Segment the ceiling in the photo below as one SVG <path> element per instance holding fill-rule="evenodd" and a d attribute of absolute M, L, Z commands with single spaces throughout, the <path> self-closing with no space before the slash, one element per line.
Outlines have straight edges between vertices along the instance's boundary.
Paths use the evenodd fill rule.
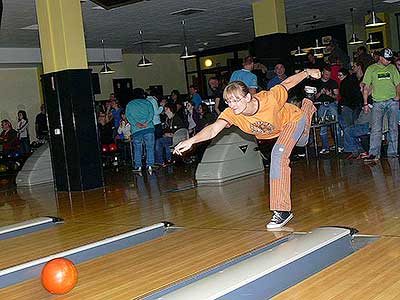
<path fill-rule="evenodd" d="M 128 52 L 140 52 L 140 44 L 135 44 L 139 39 L 138 30 L 143 30 L 145 40 L 150 42 L 144 44 L 146 53 L 156 53 L 181 52 L 183 36 L 181 20 L 185 19 L 189 46 L 191 50 L 208 49 L 252 41 L 254 37 L 254 33 L 252 20 L 245 20 L 252 16 L 252 4 L 256 0 L 149 0 L 110 10 L 103 10 L 91 1 L 82 1 L 82 7 L 87 47 L 93 48 L 100 47 L 100 40 L 104 39 L 106 48 L 121 48 Z M 324 21 L 316 25 L 319 28 L 346 23 L 351 23 L 350 7 L 354 7 L 356 22 L 363 23 L 363 17 L 371 7 L 371 0 L 338 0 L 334 1 L 318 0 L 286 0 L 286 14 L 289 32 L 305 31 L 313 28 L 311 25 L 300 25 L 296 30 L 296 25 L 313 20 L 313 16 Z M 0 47 L 39 47 L 38 30 L 24 30 L 20 28 L 36 24 L 35 0 L 3 0 L 4 8 L 2 26 L 0 32 Z M 380 0 L 374 2 L 376 12 L 400 10 L 399 3 L 387 4 Z M 169 13 L 187 8 L 195 8 L 206 9 L 206 11 L 187 16 L 173 15 Z M 222 37 L 216 35 L 224 32 L 239 32 L 240 34 Z M 180 46 L 169 48 L 159 48 L 167 44 L 177 44 Z"/>

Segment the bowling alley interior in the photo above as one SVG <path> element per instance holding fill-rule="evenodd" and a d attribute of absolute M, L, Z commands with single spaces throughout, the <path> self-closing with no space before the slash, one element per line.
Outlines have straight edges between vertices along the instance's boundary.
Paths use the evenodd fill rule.
<path fill-rule="evenodd" d="M 400 138 L 400 0 L 323 1 L 311 0 L 163 0 L 0 0 L 0 299 L 13 300 L 322 300 L 392 300 L 400 298 Z"/>

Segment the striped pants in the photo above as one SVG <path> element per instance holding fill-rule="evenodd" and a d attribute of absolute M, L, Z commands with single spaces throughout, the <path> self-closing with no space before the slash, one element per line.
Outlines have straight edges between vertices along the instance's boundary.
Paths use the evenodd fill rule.
<path fill-rule="evenodd" d="M 304 114 L 300 121 L 288 123 L 282 130 L 271 153 L 270 180 L 270 210 L 287 211 L 291 211 L 291 200 L 290 196 L 291 188 L 291 170 L 289 165 L 290 161 L 289 157 L 295 145 L 304 146 L 307 144 L 311 123 L 312 117 L 316 109 L 312 101 L 304 98 L 301 109 Z"/>

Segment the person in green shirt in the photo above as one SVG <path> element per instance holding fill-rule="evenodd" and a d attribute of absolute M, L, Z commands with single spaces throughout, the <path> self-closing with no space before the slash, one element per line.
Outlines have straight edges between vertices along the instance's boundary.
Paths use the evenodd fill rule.
<path fill-rule="evenodd" d="M 385 48 L 380 53 L 378 62 L 368 67 L 363 80 L 365 86 L 363 90 L 363 98 L 364 102 L 363 107 L 364 112 L 367 113 L 371 110 L 368 103 L 368 97 L 372 90 L 373 107 L 371 121 L 371 128 L 370 141 L 369 156 L 364 159 L 368 162 L 380 159 L 382 136 L 382 129 L 383 119 L 386 113 L 388 117 L 388 126 L 389 132 L 387 136 L 388 140 L 388 148 L 387 153 L 388 157 L 397 157 L 398 153 L 398 118 L 400 87 L 400 75 L 396 67 L 391 63 L 394 59 L 393 53 L 391 49 Z"/>

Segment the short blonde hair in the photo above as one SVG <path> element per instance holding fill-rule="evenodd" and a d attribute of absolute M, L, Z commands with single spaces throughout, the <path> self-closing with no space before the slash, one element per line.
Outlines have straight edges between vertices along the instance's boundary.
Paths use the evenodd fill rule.
<path fill-rule="evenodd" d="M 231 100 L 229 99 L 234 99 L 238 100 L 245 97 L 249 92 L 249 90 L 247 86 L 241 81 L 231 81 L 225 88 L 223 94 L 223 98 L 227 101 Z"/>

